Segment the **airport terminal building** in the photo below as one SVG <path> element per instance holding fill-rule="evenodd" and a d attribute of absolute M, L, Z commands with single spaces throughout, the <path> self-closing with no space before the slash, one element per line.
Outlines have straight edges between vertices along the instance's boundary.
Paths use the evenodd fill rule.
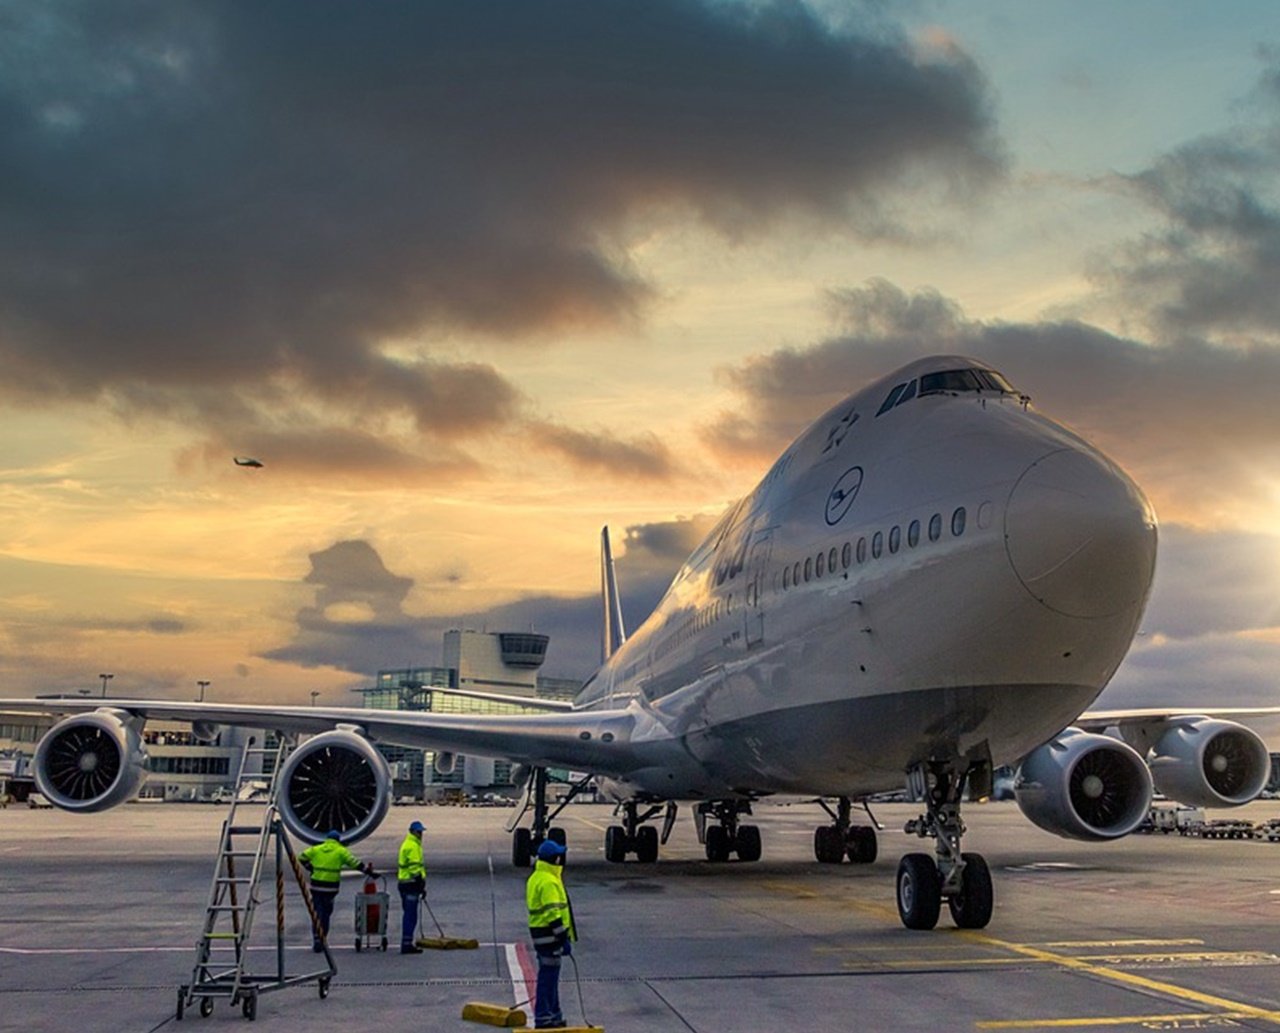
<path fill-rule="evenodd" d="M 576 680 L 544 678 L 538 675 L 550 637 L 530 632 L 499 632 L 451 630 L 444 634 L 442 666 L 379 670 L 374 686 L 353 690 L 363 707 L 455 713 L 520 713 L 527 709 L 517 704 L 467 698 L 432 690 L 460 688 L 518 697 L 572 699 L 582 684 Z M 144 733 L 150 771 L 139 798 L 202 802 L 233 783 L 249 739 L 270 746 L 275 739 L 259 730 L 223 727 L 211 743 L 195 739 L 187 723 L 154 719 L 148 722 Z M 450 772 L 438 771 L 433 753 L 411 748 L 382 745 L 378 747 L 392 768 L 394 800 L 468 799 L 491 794 L 512 795 L 511 765 L 494 759 L 458 756 Z M 0 715 L 0 793 L 24 800 L 33 787 L 29 767 L 39 740 L 55 721 L 42 715 Z"/>

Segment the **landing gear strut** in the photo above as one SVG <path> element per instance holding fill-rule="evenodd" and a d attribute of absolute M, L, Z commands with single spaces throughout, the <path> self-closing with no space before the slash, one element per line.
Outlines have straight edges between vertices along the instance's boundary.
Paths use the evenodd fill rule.
<path fill-rule="evenodd" d="M 816 828 L 814 836 L 814 851 L 816 859 L 822 863 L 840 864 L 847 855 L 851 862 L 868 864 L 875 861 L 878 853 L 876 828 L 868 826 L 854 826 L 851 822 L 851 801 L 846 797 L 839 797 L 837 803 L 838 810 L 833 811 L 825 800 L 819 799 L 819 803 L 833 819 L 833 824 Z M 875 821 L 868 808 L 868 817 Z"/>
<path fill-rule="evenodd" d="M 953 762 L 930 761 L 911 770 L 909 781 L 917 796 L 923 796 L 927 813 L 905 823 L 906 833 L 935 839 L 935 858 L 925 853 L 913 853 L 902 857 L 897 874 L 897 904 L 902 923 L 910 929 L 930 930 L 937 924 L 943 898 L 947 901 L 953 920 L 959 928 L 982 929 L 989 923 L 993 908 L 993 888 L 988 864 L 980 854 L 961 852 L 961 838 L 965 830 L 960 814 L 960 801 L 970 776 L 989 777 L 989 763 L 984 772 L 978 764 L 960 772 Z"/>
<path fill-rule="evenodd" d="M 634 852 L 641 863 L 654 863 L 658 857 L 660 837 L 657 828 L 644 824 L 665 810 L 664 826 L 660 842 L 665 843 L 675 822 L 677 807 L 674 801 L 667 802 L 665 808 L 660 804 L 651 805 L 642 815 L 639 811 L 640 803 L 631 799 L 619 805 L 623 825 L 610 825 L 605 834 L 605 858 L 612 863 L 625 862 L 626 854 Z"/>
<path fill-rule="evenodd" d="M 590 776 L 570 785 L 569 791 L 554 810 L 549 809 L 547 801 L 547 776 L 545 768 L 538 767 L 533 769 L 527 785 L 524 805 L 507 826 L 508 831 L 513 831 L 512 846 L 512 865 L 519 868 L 528 868 L 543 840 L 549 839 L 565 846 L 567 841 L 564 828 L 550 824 L 574 797 L 588 788 Z M 533 811 L 531 828 L 515 827 L 531 807 Z"/>
<path fill-rule="evenodd" d="M 762 849 L 760 831 L 757 825 L 739 823 L 740 816 L 752 814 L 750 801 L 707 801 L 699 804 L 695 816 L 695 823 L 700 841 L 704 844 L 707 860 L 714 862 L 727 862 L 731 853 L 736 853 L 740 861 L 751 862 L 760 860 Z M 715 818 L 715 824 L 708 824 L 708 817 Z"/>

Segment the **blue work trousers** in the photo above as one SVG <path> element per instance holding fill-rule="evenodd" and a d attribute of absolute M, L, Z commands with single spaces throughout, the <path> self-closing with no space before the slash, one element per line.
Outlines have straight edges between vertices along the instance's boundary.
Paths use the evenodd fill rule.
<path fill-rule="evenodd" d="M 313 883 L 311 887 L 312 898 L 320 925 L 326 939 L 329 935 L 330 923 L 338 891 L 336 886 L 331 890 L 321 890 Z M 315 938 L 313 929 L 313 948 L 320 950 L 320 940 Z"/>
<path fill-rule="evenodd" d="M 415 882 L 398 882 L 398 889 L 402 905 L 402 923 L 401 946 L 412 946 L 415 941 L 415 935 L 419 914 L 419 904 L 421 897 L 421 883 Z"/>
<path fill-rule="evenodd" d="M 559 994 L 559 982 L 562 959 L 558 954 L 537 953 L 538 967 L 535 1004 L 535 1028 L 559 1027 L 565 1024 L 561 1008 Z"/>

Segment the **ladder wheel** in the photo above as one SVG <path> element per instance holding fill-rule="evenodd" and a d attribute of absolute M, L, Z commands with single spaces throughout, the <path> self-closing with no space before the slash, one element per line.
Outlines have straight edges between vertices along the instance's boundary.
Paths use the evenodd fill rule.
<path fill-rule="evenodd" d="M 212 998 L 206 996 L 201 999 L 199 1010 L 201 1016 L 207 1018 L 212 1014 L 214 1005 Z"/>
<path fill-rule="evenodd" d="M 388 947 L 388 937 L 382 936 L 380 943 L 380 950 L 385 952 Z"/>
<path fill-rule="evenodd" d="M 320 999 L 326 999 L 329 993 L 330 982 L 328 978 L 322 978 L 318 980 L 318 991 Z"/>
<path fill-rule="evenodd" d="M 362 942 L 361 937 L 357 936 L 354 941 L 355 945 L 355 949 L 358 953 L 362 951 Z"/>
<path fill-rule="evenodd" d="M 175 1019 L 177 1021 L 183 1021 L 186 1001 L 186 986 L 179 988 L 178 992 Z"/>
<path fill-rule="evenodd" d="M 245 1018 L 251 1021 L 256 1020 L 257 993 L 251 993 L 244 998 L 242 1005 L 242 1013 Z"/>

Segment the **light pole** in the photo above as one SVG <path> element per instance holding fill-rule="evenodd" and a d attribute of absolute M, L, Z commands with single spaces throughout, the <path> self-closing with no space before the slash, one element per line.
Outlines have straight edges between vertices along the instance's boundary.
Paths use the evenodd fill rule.
<path fill-rule="evenodd" d="M 205 697 L 205 691 L 211 683 L 209 680 L 197 680 L 196 684 L 199 688 L 199 694 L 197 702 L 203 702 Z"/>
<path fill-rule="evenodd" d="M 105 698 L 107 691 L 107 684 L 109 680 L 113 679 L 114 675 L 113 673 L 101 673 L 98 675 L 102 680 L 102 690 L 101 694 L 102 698 Z"/>
<path fill-rule="evenodd" d="M 317 698 L 319 694 L 320 694 L 318 690 L 313 690 L 310 692 L 311 702 L 311 706 L 315 707 Z"/>

